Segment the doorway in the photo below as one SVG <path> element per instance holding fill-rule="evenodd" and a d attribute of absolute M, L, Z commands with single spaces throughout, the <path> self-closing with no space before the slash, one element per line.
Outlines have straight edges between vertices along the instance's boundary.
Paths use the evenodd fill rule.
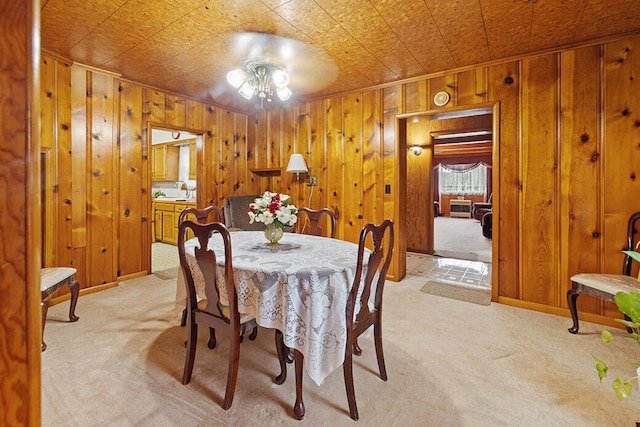
<path fill-rule="evenodd" d="M 201 171 L 201 160 L 204 131 L 191 129 L 166 127 L 166 125 L 150 124 L 148 128 L 150 161 L 149 186 L 151 190 L 150 205 L 151 218 L 150 261 L 150 272 L 164 279 L 171 279 L 177 277 L 179 266 L 179 260 L 176 240 L 169 235 L 173 230 L 177 230 L 179 213 L 176 209 L 192 206 L 198 207 L 198 182 L 202 182 Z M 167 233 L 167 239 L 163 239 L 163 233 Z"/>
<path fill-rule="evenodd" d="M 404 174 L 407 189 L 406 206 L 401 208 L 406 215 L 407 252 L 431 255 L 444 255 L 439 253 L 436 224 L 440 219 L 454 224 L 455 229 L 468 228 L 482 242 L 487 252 L 482 259 L 490 266 L 496 258 L 497 234 L 497 223 L 493 228 L 493 240 L 488 240 L 483 236 L 480 221 L 473 218 L 468 218 L 473 203 L 486 201 L 490 193 L 494 193 L 493 202 L 496 209 L 499 198 L 497 174 L 492 165 L 497 164 L 498 154 L 498 104 L 489 103 L 471 107 L 461 107 L 398 115 L 399 151 L 406 153 L 406 166 Z M 449 164 L 482 162 L 487 164 L 491 171 L 488 175 L 487 194 L 438 194 L 438 175 L 434 171 L 434 167 L 445 162 Z M 455 256 L 456 247 L 444 249 L 446 257 Z M 497 269 L 491 269 L 491 284 L 497 283 Z M 465 213 L 451 215 L 451 207 L 455 205 L 454 210 L 462 209 Z M 458 241 L 466 242 L 470 240 L 458 237 Z M 469 252 L 468 249 L 461 248 L 458 252 Z M 415 209 L 415 206 L 424 206 L 424 209 Z M 456 239 L 451 239 L 455 245 Z"/>

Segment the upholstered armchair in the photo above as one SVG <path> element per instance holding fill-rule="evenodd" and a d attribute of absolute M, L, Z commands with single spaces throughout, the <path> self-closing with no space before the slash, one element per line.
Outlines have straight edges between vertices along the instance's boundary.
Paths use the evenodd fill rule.
<path fill-rule="evenodd" d="M 492 192 L 489 197 L 487 202 L 479 202 L 473 203 L 472 208 L 472 217 L 477 220 L 482 220 L 483 216 L 488 212 L 492 210 Z"/>
<path fill-rule="evenodd" d="M 265 227 L 264 223 L 255 222 L 250 225 L 250 219 L 248 215 L 248 210 L 249 204 L 254 202 L 261 195 L 241 195 L 239 196 L 229 196 L 224 203 L 224 218 L 226 227 L 232 231 L 238 229 L 247 231 L 263 231 Z"/>

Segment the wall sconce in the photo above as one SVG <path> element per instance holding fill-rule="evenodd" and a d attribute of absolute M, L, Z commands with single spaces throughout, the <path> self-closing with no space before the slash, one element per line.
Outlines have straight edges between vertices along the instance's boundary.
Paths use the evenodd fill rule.
<path fill-rule="evenodd" d="M 410 149 L 408 150 L 413 151 L 414 155 L 419 156 L 422 152 L 422 147 L 417 145 L 414 145 L 408 148 Z"/>
<path fill-rule="evenodd" d="M 305 161 L 302 155 L 297 153 L 291 155 L 286 171 L 292 173 L 296 173 L 298 181 L 300 181 L 299 174 L 309 172 Z"/>

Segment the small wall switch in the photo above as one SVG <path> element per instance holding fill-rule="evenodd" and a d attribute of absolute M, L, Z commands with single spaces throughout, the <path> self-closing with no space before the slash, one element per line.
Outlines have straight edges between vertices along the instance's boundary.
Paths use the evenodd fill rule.
<path fill-rule="evenodd" d="M 308 186 L 317 186 L 317 176 L 311 175 L 309 177 Z"/>
<path fill-rule="evenodd" d="M 385 184 L 385 194 L 391 194 L 391 188 L 390 184 Z"/>

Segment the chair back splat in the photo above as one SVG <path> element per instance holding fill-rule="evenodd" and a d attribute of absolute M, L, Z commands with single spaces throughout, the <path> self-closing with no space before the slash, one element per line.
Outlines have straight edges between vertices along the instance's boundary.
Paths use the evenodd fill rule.
<path fill-rule="evenodd" d="M 336 230 L 336 216 L 329 208 L 323 208 L 316 210 L 306 207 L 298 209 L 298 220 L 296 224 L 296 233 L 320 236 L 327 235 L 332 238 L 335 238 Z M 324 233 L 320 223 L 324 216 L 331 224 L 331 232 L 326 234 Z"/>
<path fill-rule="evenodd" d="M 356 402 L 353 378 L 353 354 L 359 355 L 362 351 L 357 342 L 358 337 L 371 326 L 374 325 L 374 338 L 377 360 L 381 379 L 386 381 L 387 377 L 382 344 L 382 308 L 383 292 L 387 273 L 393 253 L 394 237 L 393 221 L 386 220 L 379 225 L 368 224 L 363 227 L 360 236 L 356 271 L 353 284 L 346 304 L 346 319 L 347 337 L 345 345 L 345 361 L 343 366 L 345 382 L 351 418 L 355 420 L 359 419 Z M 364 263 L 366 248 L 369 237 L 373 247 L 366 265 Z M 372 291 L 374 292 L 373 299 L 373 308 L 369 306 Z"/>
<path fill-rule="evenodd" d="M 202 209 L 194 208 L 186 208 L 180 213 L 178 223 L 179 224 L 192 216 L 201 224 L 205 224 L 209 222 L 217 222 L 224 223 L 224 218 L 223 211 L 218 207 L 212 205 Z M 216 340 L 215 337 L 215 330 L 211 329 L 210 343 L 209 347 L 214 349 Z M 186 319 L 187 311 L 185 307 L 182 314 L 181 325 L 183 328 L 186 324 Z M 212 221 L 208 221 L 212 213 L 217 216 L 216 221 L 213 221 L 213 216 Z"/>
<path fill-rule="evenodd" d="M 187 297 L 187 325 L 188 329 L 187 352 L 183 376 L 183 384 L 190 383 L 195 356 L 197 339 L 197 324 L 204 324 L 228 336 L 231 340 L 226 390 L 223 405 L 224 410 L 231 407 L 237 378 L 241 337 L 246 331 L 258 328 L 254 317 L 246 315 L 240 315 L 233 278 L 231 237 L 224 224 L 218 223 L 201 224 L 186 220 L 179 224 L 178 247 L 181 268 L 184 274 Z M 224 267 L 218 266 L 216 254 L 213 249 L 209 249 L 209 243 L 212 238 L 221 239 L 224 249 Z M 206 300 L 198 301 L 195 284 L 196 277 L 204 282 Z M 194 257 L 187 255 L 187 242 L 195 242 Z M 194 240 L 186 239 L 191 233 L 195 236 Z"/>
<path fill-rule="evenodd" d="M 204 224 L 210 222 L 217 222 L 224 223 L 224 218 L 223 211 L 218 207 L 213 205 L 202 209 L 192 208 L 187 208 L 183 210 L 180 214 L 178 223 L 181 223 L 191 215 L 195 216 L 198 223 Z M 209 221 L 209 217 L 212 212 L 217 215 L 216 221 Z"/>

